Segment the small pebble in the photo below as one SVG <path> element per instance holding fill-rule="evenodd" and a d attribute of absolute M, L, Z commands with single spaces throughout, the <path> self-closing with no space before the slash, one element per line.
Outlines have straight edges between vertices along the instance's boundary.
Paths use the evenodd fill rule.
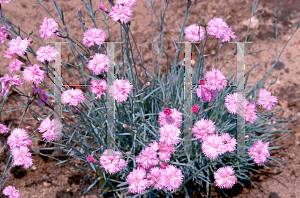
<path fill-rule="evenodd" d="M 31 168 L 31 170 L 35 171 L 37 169 L 36 166 L 33 165 Z"/>
<path fill-rule="evenodd" d="M 51 183 L 47 182 L 45 182 L 43 183 L 44 187 L 49 188 L 51 185 Z"/>
<path fill-rule="evenodd" d="M 213 49 L 211 52 L 211 55 L 215 55 L 216 53 L 215 49 L 214 51 Z"/>

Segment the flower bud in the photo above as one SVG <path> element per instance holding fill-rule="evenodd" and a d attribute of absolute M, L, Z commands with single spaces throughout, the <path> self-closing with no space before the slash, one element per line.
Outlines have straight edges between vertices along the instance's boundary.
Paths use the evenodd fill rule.
<path fill-rule="evenodd" d="M 168 164 L 163 162 L 160 164 L 160 165 L 162 169 L 166 169 L 168 166 Z"/>
<path fill-rule="evenodd" d="M 271 85 L 272 85 L 277 81 L 278 77 L 274 77 L 276 78 L 272 80 L 270 84 Z"/>
<path fill-rule="evenodd" d="M 146 121 L 144 117 L 142 119 L 143 124 L 144 123 L 146 123 Z"/>
<path fill-rule="evenodd" d="M 33 40 L 31 39 L 29 39 L 29 43 L 32 44 L 33 42 Z"/>
<path fill-rule="evenodd" d="M 249 139 L 250 136 L 249 135 L 245 135 L 245 139 Z"/>
<path fill-rule="evenodd" d="M 172 110 L 168 108 L 164 108 L 164 114 L 169 115 L 167 116 L 171 115 L 172 111 Z"/>
<path fill-rule="evenodd" d="M 32 140 L 29 140 L 27 146 L 30 147 L 32 146 Z"/>
<path fill-rule="evenodd" d="M 102 3 L 100 3 L 98 7 L 100 10 L 107 11 L 105 5 Z"/>
<path fill-rule="evenodd" d="M 129 125 L 123 124 L 123 128 L 126 128 L 127 130 L 131 130 L 131 127 Z"/>
<path fill-rule="evenodd" d="M 94 157 L 90 155 L 87 157 L 87 161 L 91 162 L 92 163 L 96 162 L 95 161 Z"/>
<path fill-rule="evenodd" d="M 277 17 L 277 12 L 275 8 L 273 10 L 273 14 L 276 19 Z"/>
<path fill-rule="evenodd" d="M 191 109 L 191 110 L 194 114 L 198 114 L 199 110 L 200 109 L 198 104 L 197 104 L 193 105 L 193 107 Z"/>
<path fill-rule="evenodd" d="M 170 95 L 167 95 L 166 102 L 167 103 L 171 102 L 170 101 Z"/>
<path fill-rule="evenodd" d="M 26 126 L 28 127 L 24 127 L 29 131 L 32 131 L 32 127 L 30 126 Z"/>
<path fill-rule="evenodd" d="M 76 109 L 72 109 L 72 113 L 77 114 L 78 114 L 78 111 Z"/>
<path fill-rule="evenodd" d="M 206 79 L 202 78 L 199 83 L 201 84 L 199 85 L 205 85 L 205 80 Z"/>

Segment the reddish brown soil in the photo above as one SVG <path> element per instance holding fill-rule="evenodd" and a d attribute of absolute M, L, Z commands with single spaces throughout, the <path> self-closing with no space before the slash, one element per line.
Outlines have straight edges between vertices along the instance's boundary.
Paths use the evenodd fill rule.
<path fill-rule="evenodd" d="M 284 128 L 294 130 L 291 134 L 271 145 L 281 145 L 282 149 L 271 152 L 272 156 L 285 160 L 283 164 L 286 168 L 271 166 L 271 170 L 264 168 L 252 178 L 255 182 L 256 186 L 248 184 L 243 188 L 238 184 L 231 190 L 224 191 L 231 197 L 268 197 L 273 198 L 300 197 L 300 161 L 299 150 L 300 134 L 299 130 L 300 104 L 299 76 L 300 72 L 299 62 L 300 52 L 300 35 L 298 31 L 290 41 L 280 59 L 292 59 L 298 61 L 289 61 L 285 60 L 277 64 L 271 75 L 266 82 L 266 87 L 273 77 L 278 76 L 278 80 L 270 89 L 273 95 L 278 97 L 279 103 L 275 109 L 286 109 L 282 114 L 286 119 L 296 118 L 294 122 Z M 54 198 L 63 197 L 97 197 L 100 189 L 94 186 L 86 196 L 80 194 L 92 183 L 78 171 L 71 171 L 71 168 L 65 165 L 52 166 L 56 163 L 51 159 L 45 158 L 34 154 L 34 167 L 28 170 L 18 167 L 11 171 L 12 176 L 2 186 L 12 185 L 19 189 L 22 197 Z M 263 0 L 258 3 L 257 8 L 263 7 L 266 11 L 262 18 L 259 26 L 254 35 L 248 51 L 265 50 L 259 54 L 246 54 L 246 72 L 260 61 L 260 65 L 252 73 L 249 78 L 250 85 L 267 74 L 272 65 L 271 64 L 275 59 L 267 48 L 274 52 L 276 48 L 274 18 L 272 14 L 273 7 L 278 10 L 279 27 L 278 32 L 278 51 L 282 49 L 296 27 L 300 14 L 300 0 Z M 245 40 L 246 28 L 242 25 L 243 21 L 249 18 L 251 13 L 247 6 L 252 7 L 252 1 L 238 0 L 212 0 L 210 1 L 200 1 L 196 3 L 187 21 L 187 25 L 194 23 L 200 18 L 204 17 L 207 21 L 213 17 L 221 17 L 230 25 L 240 41 Z M 2 4 L 3 15 L 26 32 L 34 31 L 33 36 L 40 42 L 37 31 L 44 17 L 49 17 L 45 10 L 33 0 L 21 1 L 13 0 L 8 4 Z M 172 38 L 177 42 L 180 32 L 176 22 L 182 27 L 187 0 L 170 1 L 164 24 L 164 37 L 163 50 L 167 51 L 173 62 L 175 54 L 175 49 Z M 147 2 L 140 0 L 134 7 L 131 30 L 137 45 L 151 41 L 151 12 Z M 70 36 L 82 40 L 82 29 L 77 18 L 77 10 L 81 8 L 88 28 L 94 26 L 81 0 L 57 0 L 59 7 L 63 9 L 68 29 L 74 17 L 70 32 Z M 206 59 L 206 70 L 213 66 L 216 57 L 217 45 L 216 40 L 210 39 L 207 45 L 205 54 L 213 54 Z M 219 55 L 218 67 L 224 64 L 234 52 L 236 45 L 226 43 Z M 20 120 L 20 111 L 1 115 L 1 123 L 13 122 L 13 127 L 17 127 Z M 148 72 L 152 71 L 151 45 L 149 43 L 141 47 L 145 62 L 149 67 Z M 119 25 L 108 17 L 109 29 L 114 41 L 119 41 Z M 44 5 L 62 26 L 51 0 L 43 0 Z M 63 44 L 63 61 L 67 62 L 69 54 L 72 65 L 76 63 L 70 50 Z M 2 58 L 2 66 L 0 70 L 2 74 L 8 73 L 9 60 Z M 160 32 L 157 20 L 154 14 L 154 39 Z M 25 120 L 21 127 L 29 125 L 37 128 L 37 122 L 33 120 Z M 5 164 L 8 158 L 7 151 L 1 154 L 0 163 Z M 162 57 L 161 70 L 165 72 L 167 62 L 164 54 Z M 221 197 L 219 190 L 213 188 L 211 197 Z M 154 0 L 155 4 L 153 9 L 159 14 L 159 0 Z M 104 29 L 106 25 L 102 20 L 97 20 L 98 27 Z M 99 0 L 92 0 L 94 12 L 98 6 Z M 96 19 L 103 19 L 102 13 L 98 11 L 96 15 Z M 71 80 L 71 75 L 64 71 L 63 77 Z M 0 50 L 1 58 L 6 48 L 3 44 Z M 196 48 L 193 52 L 193 59 L 197 60 L 197 51 Z M 230 67 L 235 68 L 235 59 L 230 62 Z M 157 65 L 157 53 L 154 49 L 155 65 Z M 0 165 L 1 177 L 5 166 Z M 194 197 L 206 196 L 202 192 Z M 32 112 L 28 112 L 24 117 L 30 117 Z M 227 70 L 225 66 L 222 72 L 226 74 Z M 183 60 L 183 52 L 178 59 Z M 109 3 L 105 1 L 104 6 L 108 7 Z M 34 42 L 33 49 L 39 46 Z M 17 99 L 11 102 L 17 105 Z M 0 135 L 2 141 L 6 135 Z M 259 17 L 260 11 L 254 15 Z M 63 39 L 55 38 L 55 42 Z M 34 143 L 38 147 L 44 146 Z M 81 162 L 74 162 L 76 166 Z M 29 53 L 30 60 L 35 60 L 31 57 Z M 134 57 L 138 52 L 134 51 Z"/>

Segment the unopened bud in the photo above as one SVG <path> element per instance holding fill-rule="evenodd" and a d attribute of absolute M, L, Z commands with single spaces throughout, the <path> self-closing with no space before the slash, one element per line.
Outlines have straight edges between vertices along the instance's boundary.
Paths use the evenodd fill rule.
<path fill-rule="evenodd" d="M 32 140 L 29 140 L 27 144 L 28 147 L 31 147 L 32 145 Z"/>
<path fill-rule="evenodd" d="M 277 17 L 277 12 L 275 8 L 273 10 L 273 14 L 276 19 Z"/>
<path fill-rule="evenodd" d="M 143 124 L 144 123 L 146 123 L 146 121 L 144 117 L 142 119 Z"/>
<path fill-rule="evenodd" d="M 271 85 L 272 85 L 277 81 L 278 77 L 274 77 L 276 78 L 272 80 L 270 84 Z"/>
<path fill-rule="evenodd" d="M 202 78 L 199 83 L 201 84 L 199 85 L 205 85 L 205 80 L 206 79 Z"/>
<path fill-rule="evenodd" d="M 125 124 L 123 124 L 123 128 L 126 128 L 127 130 L 131 130 L 131 127 Z"/>
<path fill-rule="evenodd" d="M 250 136 L 249 135 L 245 135 L 245 139 L 249 139 Z"/>
<path fill-rule="evenodd" d="M 170 101 L 170 95 L 167 95 L 166 99 L 166 103 L 169 103 Z"/>
<path fill-rule="evenodd" d="M 88 161 L 92 163 L 94 163 L 96 161 L 93 156 L 89 155 L 87 158 L 87 162 Z"/>
<path fill-rule="evenodd" d="M 42 120 L 42 118 L 37 118 L 37 119 L 40 123 Z"/>
<path fill-rule="evenodd" d="M 32 44 L 33 42 L 33 40 L 31 39 L 29 39 L 29 43 Z"/>
<path fill-rule="evenodd" d="M 206 21 L 203 17 L 202 22 L 202 24 L 205 28 L 206 24 Z"/>
<path fill-rule="evenodd" d="M 72 113 L 77 114 L 78 114 L 78 111 L 76 109 L 72 109 Z"/>
<path fill-rule="evenodd" d="M 98 7 L 100 10 L 107 11 L 105 5 L 102 3 L 100 3 Z"/>
<path fill-rule="evenodd" d="M 26 126 L 28 127 L 24 127 L 29 131 L 32 131 L 32 127 L 30 126 Z"/>
<path fill-rule="evenodd" d="M 208 105 L 208 107 L 211 107 L 213 104 L 211 101 Z"/>

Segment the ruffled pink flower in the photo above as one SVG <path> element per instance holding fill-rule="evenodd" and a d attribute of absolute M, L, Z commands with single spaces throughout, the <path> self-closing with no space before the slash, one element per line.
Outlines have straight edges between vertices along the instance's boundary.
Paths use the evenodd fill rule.
<path fill-rule="evenodd" d="M 52 38 L 55 34 L 55 33 L 58 29 L 58 25 L 55 19 L 51 18 L 47 19 L 47 17 L 45 17 L 43 23 L 42 21 L 42 26 L 41 24 L 39 32 L 40 34 L 42 39 L 47 40 L 48 38 Z"/>
<path fill-rule="evenodd" d="M 9 70 L 11 73 L 13 75 L 15 71 L 19 71 L 21 68 L 21 66 L 22 62 L 17 59 L 15 59 L 11 61 L 9 65 Z"/>
<path fill-rule="evenodd" d="M 222 38 L 221 42 L 230 42 L 231 37 L 233 39 L 237 37 L 235 36 L 233 31 L 232 33 L 232 29 L 230 26 L 221 37 L 221 40 Z"/>
<path fill-rule="evenodd" d="M 211 159 L 216 159 L 218 155 L 224 153 L 224 150 L 226 150 L 226 148 L 223 143 L 221 138 L 217 135 L 212 135 L 210 136 L 209 136 L 203 141 L 202 146 L 202 150 L 205 156 L 210 158 Z"/>
<path fill-rule="evenodd" d="M 193 113 L 198 114 L 199 110 L 200 109 L 198 104 L 194 104 L 192 108 L 191 109 L 191 110 Z"/>
<path fill-rule="evenodd" d="M 266 89 L 262 89 L 259 94 L 259 98 L 257 100 L 258 104 L 264 107 L 265 108 L 269 111 L 271 111 L 273 107 L 274 106 L 276 105 L 278 101 L 277 97 L 273 96 L 271 96 L 271 92 L 267 91 Z"/>
<path fill-rule="evenodd" d="M 193 24 L 185 28 L 185 35 L 186 39 L 190 41 L 191 42 L 195 42 L 203 40 L 205 36 L 205 32 L 202 26 L 198 26 L 197 24 Z"/>
<path fill-rule="evenodd" d="M 42 48 L 41 46 L 37 52 L 36 51 L 37 56 L 38 57 L 36 57 L 39 62 L 43 62 L 47 61 L 50 62 L 53 60 L 55 60 L 56 56 L 59 55 L 59 52 L 55 50 L 55 48 L 51 46 L 42 46 Z"/>
<path fill-rule="evenodd" d="M 111 97 L 113 96 L 115 100 L 116 100 L 121 103 L 127 100 L 128 96 L 128 95 L 133 87 L 133 85 L 127 80 L 123 80 L 123 78 L 121 79 L 116 79 L 113 84 L 109 88 L 109 93 Z"/>
<path fill-rule="evenodd" d="M 116 0 L 115 3 L 118 4 L 122 4 L 126 6 L 130 6 L 129 7 L 134 5 L 134 3 L 135 5 L 137 0 Z"/>
<path fill-rule="evenodd" d="M 136 168 L 138 169 L 133 169 L 133 170 L 127 177 L 126 181 L 129 185 L 129 191 L 134 194 L 139 194 L 145 191 L 148 186 L 149 188 L 149 182 L 146 178 L 146 174 L 145 170 L 144 170 L 140 168 Z"/>
<path fill-rule="evenodd" d="M 0 133 L 8 133 L 10 129 L 5 125 L 4 125 L 0 123 Z"/>
<path fill-rule="evenodd" d="M 141 167 L 145 169 L 148 169 L 158 164 L 159 160 L 157 157 L 157 153 L 149 147 L 148 147 L 143 150 L 142 149 L 142 154 L 138 155 L 136 161 L 137 164 Z"/>
<path fill-rule="evenodd" d="M 100 46 L 105 40 L 106 34 L 102 29 L 92 28 L 93 29 L 88 29 L 87 31 L 83 33 L 84 37 L 83 40 L 82 40 L 85 46 L 90 47 L 94 45 L 95 44 Z"/>
<path fill-rule="evenodd" d="M 172 191 L 174 191 L 178 189 L 182 183 L 184 177 L 181 170 L 173 165 L 169 165 L 167 168 L 161 171 L 162 173 L 163 180 L 166 186 L 167 190 Z"/>
<path fill-rule="evenodd" d="M 227 152 L 231 152 L 235 150 L 236 149 L 236 145 L 237 143 L 235 138 L 231 138 L 229 134 L 230 133 L 223 133 L 220 137 L 226 149 L 224 149 L 224 151 L 220 154 L 223 154 Z"/>
<path fill-rule="evenodd" d="M 172 144 L 177 145 L 180 141 L 180 135 L 181 133 L 179 128 L 174 125 L 167 124 L 163 126 L 159 129 L 160 133 L 160 137 L 159 140 L 161 143 Z"/>
<path fill-rule="evenodd" d="M 109 67 L 109 60 L 106 54 L 100 54 L 96 53 L 93 58 L 94 59 L 90 60 L 87 67 L 95 74 L 98 75 L 104 72 L 107 72 Z"/>
<path fill-rule="evenodd" d="M 254 108 L 256 107 L 254 102 L 252 103 L 248 102 L 250 101 L 245 100 L 245 122 L 247 123 L 251 122 L 249 123 L 254 123 L 254 122 L 256 119 L 257 118 L 256 113 L 257 110 Z"/>
<path fill-rule="evenodd" d="M 0 3 L 8 3 L 12 0 L 0 0 Z"/>
<path fill-rule="evenodd" d="M 225 166 L 227 167 L 222 167 L 220 168 L 214 173 L 215 185 L 219 187 L 219 188 L 230 189 L 237 183 L 237 177 L 233 174 L 235 173 L 234 169 L 230 166 Z"/>
<path fill-rule="evenodd" d="M 61 98 L 62 96 L 62 103 L 64 104 L 68 104 L 72 106 L 76 106 L 80 103 L 83 103 L 85 99 L 83 94 L 82 90 L 78 89 L 73 89 L 72 87 L 72 89 L 64 91 L 63 92 Z"/>
<path fill-rule="evenodd" d="M 21 198 L 20 193 L 19 195 L 19 190 L 16 190 L 15 187 L 11 186 L 7 186 L 3 191 L 3 194 L 7 196 L 9 196 L 9 198 Z M 2 1 L 4 0 L 0 0 L 0 2 Z M 9 3 L 10 0 L 8 0 Z"/>
<path fill-rule="evenodd" d="M 162 171 L 161 169 L 157 167 L 153 167 L 150 171 L 151 172 L 147 174 L 147 178 L 149 182 L 150 187 L 151 186 L 155 186 L 153 187 L 157 190 L 162 190 L 165 186 L 164 181 L 162 175 Z"/>
<path fill-rule="evenodd" d="M 17 57 L 18 56 L 14 53 L 11 53 L 10 54 L 9 49 L 8 47 L 4 54 L 4 58 L 9 59 L 13 59 Z"/>
<path fill-rule="evenodd" d="M 25 170 L 26 169 L 32 166 L 33 162 L 33 160 L 31 156 L 31 152 L 30 154 L 29 149 L 27 146 L 22 146 L 20 147 L 15 147 L 11 150 L 13 157 L 13 165 L 19 166 L 24 165 Z"/>
<path fill-rule="evenodd" d="M 6 27 L 4 24 L 1 28 L 5 28 L 4 29 L 0 29 L 0 44 L 3 44 L 4 43 L 6 38 L 8 34 L 7 35 L 6 29 L 5 31 Z M 8 26 L 8 30 L 10 27 L 12 26 Z"/>
<path fill-rule="evenodd" d="M 157 142 L 153 142 L 149 144 L 149 146 L 152 150 L 157 151 L 158 151 L 159 147 L 158 148 L 158 143 Z"/>
<path fill-rule="evenodd" d="M 0 82 L 2 82 L 2 95 L 5 95 L 7 89 L 10 83 L 13 86 L 21 86 L 22 88 L 23 84 L 21 80 L 20 80 L 18 75 L 14 75 L 13 77 L 9 76 L 8 75 L 7 73 L 5 76 L 0 78 Z"/>
<path fill-rule="evenodd" d="M 240 110 L 243 105 L 243 101 L 245 104 L 246 99 L 245 98 L 242 94 L 238 93 L 234 93 L 232 94 L 228 94 L 225 98 L 225 105 L 229 113 L 234 114 L 236 114 L 238 110 L 239 108 Z"/>
<path fill-rule="evenodd" d="M 222 72 L 214 68 L 212 68 L 212 71 L 208 71 L 205 73 L 205 77 L 207 81 L 207 85 L 210 85 L 213 89 L 217 89 L 219 91 L 223 89 L 227 85 L 227 81 L 226 77 L 222 74 Z"/>
<path fill-rule="evenodd" d="M 103 153 L 100 159 L 101 168 L 104 168 L 107 173 L 114 174 L 118 172 L 124 168 L 127 165 L 125 160 L 121 159 L 122 155 L 123 154 L 119 151 L 115 151 L 110 149 L 106 149 Z"/>
<path fill-rule="evenodd" d="M 261 165 L 266 162 L 268 157 L 270 157 L 269 148 L 269 142 L 265 142 L 265 143 L 260 140 L 256 140 L 254 144 L 251 147 L 248 152 L 249 156 L 255 160 L 253 161 L 259 165 Z"/>
<path fill-rule="evenodd" d="M 40 66 L 36 64 L 35 64 L 31 66 L 30 66 L 25 69 L 24 68 L 23 75 L 23 79 L 28 82 L 32 82 L 37 85 L 38 84 L 44 80 L 45 78 L 46 72 L 40 69 Z"/>
<path fill-rule="evenodd" d="M 19 36 L 18 35 L 16 39 L 12 39 L 9 43 L 8 42 L 9 46 L 8 50 L 10 54 L 16 54 L 20 56 L 24 55 L 26 50 L 29 45 L 30 44 L 28 39 L 26 38 L 22 40 L 23 39 Z"/>
<path fill-rule="evenodd" d="M 174 108 L 175 109 L 171 109 L 172 113 L 168 115 L 164 112 L 160 112 L 159 114 L 158 121 L 160 125 L 161 126 L 165 126 L 163 125 L 169 124 L 174 125 L 179 128 L 181 126 L 182 122 L 182 113 L 178 111 Z"/>
<path fill-rule="evenodd" d="M 62 137 L 62 132 L 63 126 L 61 122 L 57 119 L 56 118 L 52 120 L 48 117 L 42 121 L 40 126 L 39 127 L 39 131 L 42 132 L 43 132 L 43 134 L 42 136 L 45 140 L 50 142 L 60 140 Z"/>
<path fill-rule="evenodd" d="M 12 148 L 24 146 L 28 146 L 30 145 L 30 141 L 29 137 L 27 133 L 24 129 L 18 128 L 17 128 L 13 130 L 7 140 L 8 145 Z"/>
<path fill-rule="evenodd" d="M 216 38 L 220 38 L 224 36 L 223 35 L 227 33 L 228 26 L 227 26 L 226 22 L 223 21 L 222 18 L 214 18 L 212 19 L 208 22 L 207 27 L 208 34 L 213 35 L 217 36 L 216 37 Z"/>
<path fill-rule="evenodd" d="M 196 122 L 192 130 L 192 132 L 196 138 L 198 140 L 202 142 L 203 141 L 210 135 L 214 135 L 215 133 L 216 128 L 213 121 L 202 118 L 202 119 Z"/>
<path fill-rule="evenodd" d="M 98 80 L 93 79 L 91 82 L 92 86 L 91 87 L 92 94 L 93 93 L 97 94 L 97 97 L 100 98 L 102 94 L 103 95 L 106 95 L 104 91 L 107 90 L 108 85 L 107 85 L 106 81 L 102 79 L 97 81 Z"/>
<path fill-rule="evenodd" d="M 113 20 L 117 22 L 119 19 L 120 21 L 120 22 L 125 24 L 129 22 L 131 19 L 132 13 L 132 9 L 128 6 L 123 5 L 125 6 L 123 6 L 119 4 L 117 4 L 113 7 L 112 7 L 109 13 L 109 16 L 112 17 Z"/>
<path fill-rule="evenodd" d="M 206 85 L 203 86 L 200 86 L 200 87 L 196 89 L 197 96 L 199 97 L 202 102 L 210 102 L 214 100 L 216 98 L 217 94 L 217 90 L 213 89 L 215 88 L 209 87 Z"/>
<path fill-rule="evenodd" d="M 171 152 L 174 152 L 175 150 L 173 146 L 174 145 L 169 144 L 161 143 L 158 144 L 159 150 L 159 158 L 162 160 L 167 162 L 170 161 L 171 156 Z"/>

